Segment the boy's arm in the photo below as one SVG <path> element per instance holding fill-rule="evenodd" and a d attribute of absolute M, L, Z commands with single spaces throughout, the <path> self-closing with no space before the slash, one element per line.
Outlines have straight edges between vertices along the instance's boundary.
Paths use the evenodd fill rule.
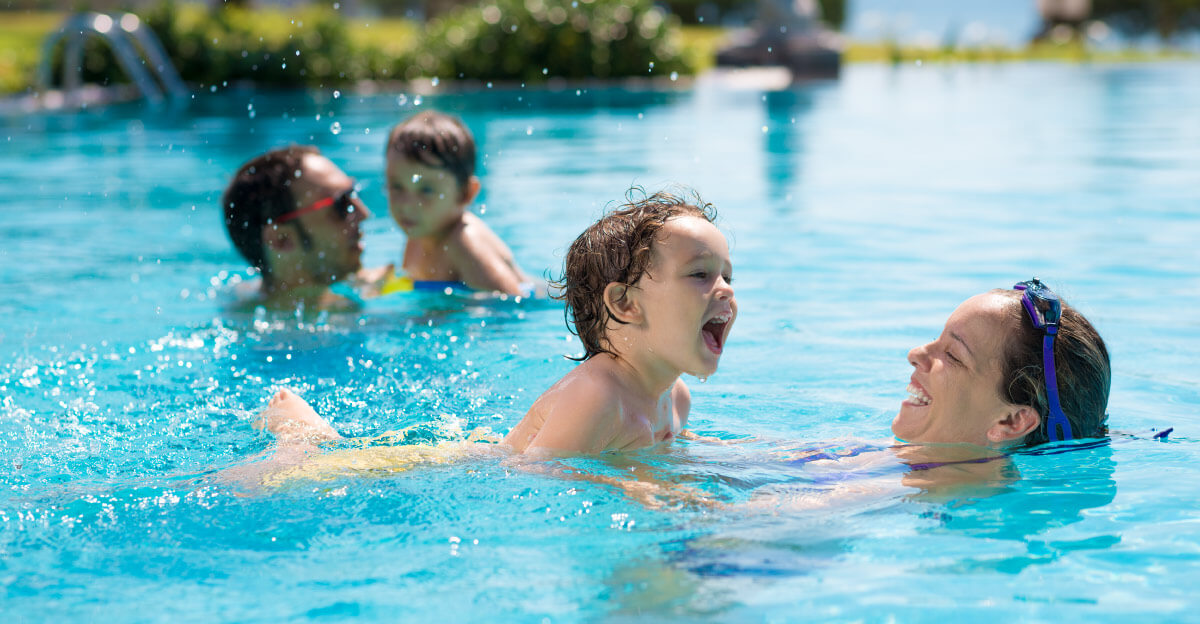
<path fill-rule="evenodd" d="M 503 242 L 480 221 L 470 223 L 448 242 L 446 249 L 449 258 L 460 278 L 468 286 L 478 290 L 502 292 L 511 295 L 521 295 L 522 276 L 508 258 L 511 254 Z"/>

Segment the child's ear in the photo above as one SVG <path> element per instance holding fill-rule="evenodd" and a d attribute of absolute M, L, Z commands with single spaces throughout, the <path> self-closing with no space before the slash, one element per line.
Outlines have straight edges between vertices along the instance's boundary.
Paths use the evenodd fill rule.
<path fill-rule="evenodd" d="M 463 186 L 461 201 L 463 205 L 468 205 L 474 201 L 481 189 L 481 184 L 479 179 L 475 176 L 471 176 Z"/>
<path fill-rule="evenodd" d="M 610 315 L 615 319 L 623 323 L 636 323 L 642 320 L 642 312 L 640 306 L 635 297 L 632 296 L 636 289 L 618 282 L 610 282 L 603 291 L 603 301 Z"/>
<path fill-rule="evenodd" d="M 998 443 L 1019 441 L 1040 426 L 1041 418 L 1038 412 L 1030 406 L 1021 406 L 1010 411 L 1000 420 L 994 423 L 988 430 L 987 434 L 989 442 Z"/>

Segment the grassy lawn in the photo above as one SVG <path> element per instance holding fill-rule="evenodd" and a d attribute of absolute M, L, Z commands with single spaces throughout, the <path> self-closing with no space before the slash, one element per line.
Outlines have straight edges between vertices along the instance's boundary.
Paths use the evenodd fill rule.
<path fill-rule="evenodd" d="M 58 28 L 65 18 L 66 13 L 52 12 L 15 13 L 1 13 L 3 23 L 0 27 L 0 93 L 12 93 L 23 89 L 32 82 L 41 53 L 41 46 L 46 35 Z"/>

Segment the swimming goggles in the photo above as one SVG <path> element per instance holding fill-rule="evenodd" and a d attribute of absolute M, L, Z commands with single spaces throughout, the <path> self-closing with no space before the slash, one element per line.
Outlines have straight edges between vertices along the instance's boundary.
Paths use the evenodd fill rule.
<path fill-rule="evenodd" d="M 1071 427 L 1062 410 L 1058 392 L 1054 353 L 1054 344 L 1061 317 L 1061 302 L 1058 296 L 1036 278 L 1013 285 L 1015 290 L 1023 291 L 1022 303 L 1035 329 L 1043 330 L 1043 365 L 1049 405 L 1049 414 L 1047 424 L 1047 434 L 1049 441 L 1054 442 L 1073 439 Z"/>
<path fill-rule="evenodd" d="M 275 224 L 280 225 L 296 219 L 305 214 L 335 206 L 337 215 L 344 221 L 348 220 L 350 215 L 355 211 L 355 202 L 357 198 L 357 185 L 352 185 L 351 187 L 332 196 L 320 199 L 305 207 L 284 214 L 272 219 Z"/>

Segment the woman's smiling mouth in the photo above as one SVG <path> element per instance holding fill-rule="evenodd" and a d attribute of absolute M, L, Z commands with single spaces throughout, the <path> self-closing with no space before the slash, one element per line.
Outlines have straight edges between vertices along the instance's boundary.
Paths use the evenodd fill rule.
<path fill-rule="evenodd" d="M 932 399 L 928 396 L 923 388 L 916 381 L 911 381 L 906 390 L 907 390 L 909 397 L 904 403 L 920 407 L 926 406 L 932 403 Z"/>

